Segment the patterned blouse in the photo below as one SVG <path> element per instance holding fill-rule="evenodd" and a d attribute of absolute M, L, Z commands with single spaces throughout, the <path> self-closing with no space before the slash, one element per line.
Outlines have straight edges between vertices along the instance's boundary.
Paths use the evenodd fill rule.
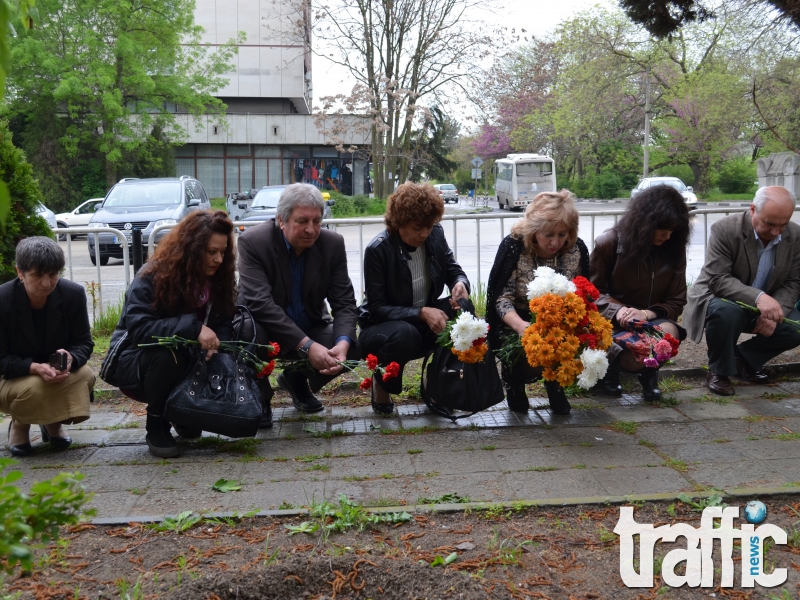
<path fill-rule="evenodd" d="M 515 269 L 506 283 L 496 301 L 496 310 L 501 319 L 512 310 L 522 314 L 528 314 L 527 286 L 534 278 L 534 272 L 539 267 L 550 267 L 570 279 L 583 274 L 580 266 L 581 254 L 577 243 L 571 250 L 563 254 L 547 259 L 522 251 Z"/>

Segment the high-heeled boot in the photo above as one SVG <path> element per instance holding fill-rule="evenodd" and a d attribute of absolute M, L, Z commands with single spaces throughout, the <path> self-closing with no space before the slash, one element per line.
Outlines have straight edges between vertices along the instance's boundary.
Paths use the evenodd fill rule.
<path fill-rule="evenodd" d="M 511 411 L 524 413 L 528 412 L 530 407 L 525 384 L 508 383 L 504 382 L 504 386 L 506 391 L 506 398 L 508 407 Z"/>
<path fill-rule="evenodd" d="M 546 390 L 551 409 L 552 414 L 559 415 L 569 415 L 571 410 L 571 405 L 567 399 L 563 388 L 559 383 L 552 381 L 545 381 L 544 386 Z"/>
<path fill-rule="evenodd" d="M 623 392 L 620 380 L 620 367 L 616 362 L 609 365 L 605 376 L 599 382 L 604 393 L 612 396 L 621 397 Z"/>
<path fill-rule="evenodd" d="M 154 456 L 161 458 L 171 458 L 179 456 L 179 447 L 169 431 L 165 426 L 165 420 L 160 416 L 156 416 L 148 413 L 146 419 L 146 439 L 150 453 Z"/>
<path fill-rule="evenodd" d="M 656 402 L 660 401 L 662 397 L 662 393 L 658 386 L 658 369 L 647 367 L 638 373 L 639 382 L 642 386 L 644 400 L 648 402 Z"/>

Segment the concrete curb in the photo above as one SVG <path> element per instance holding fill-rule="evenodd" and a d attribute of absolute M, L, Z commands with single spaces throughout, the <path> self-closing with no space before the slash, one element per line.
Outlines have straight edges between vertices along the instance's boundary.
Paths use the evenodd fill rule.
<path fill-rule="evenodd" d="M 536 507 L 549 507 L 612 504 L 621 504 L 637 502 L 665 502 L 677 500 L 680 495 L 685 494 L 692 499 L 708 498 L 714 495 L 732 499 L 760 496 L 800 495 L 800 487 L 790 487 L 740 488 L 720 491 L 635 494 L 624 496 L 608 496 L 576 497 L 526 501 L 528 500 L 501 502 L 476 502 L 453 504 L 441 504 L 377 507 L 363 506 L 367 511 L 373 513 L 382 513 L 405 512 L 421 514 L 440 513 L 454 513 L 472 510 L 485 510 L 494 508 L 509 509 Z M 251 513 L 229 512 L 203 513 L 204 518 L 241 518 L 245 513 L 251 517 L 296 517 L 311 514 L 308 508 L 299 509 L 265 510 Z M 133 523 L 157 523 L 172 515 L 151 516 L 111 517 L 93 519 L 89 521 L 92 525 L 117 526 Z"/>

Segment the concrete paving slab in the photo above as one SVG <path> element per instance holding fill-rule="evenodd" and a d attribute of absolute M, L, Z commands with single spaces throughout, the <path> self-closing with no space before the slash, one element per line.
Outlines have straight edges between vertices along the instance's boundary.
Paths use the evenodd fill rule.
<path fill-rule="evenodd" d="M 375 454 L 368 456 L 361 456 L 346 458 L 338 458 L 330 459 L 331 468 L 339 478 L 351 476 L 368 477 L 378 477 L 382 475 L 403 476 L 413 476 L 416 471 L 415 467 L 412 463 L 412 457 L 407 454 L 394 453 L 385 455 Z"/>
<path fill-rule="evenodd" d="M 564 449 L 566 455 L 571 456 L 573 460 L 572 464 L 584 464 L 590 467 L 604 468 L 609 466 L 616 467 L 630 467 L 645 466 L 649 464 L 659 464 L 663 461 L 657 454 L 647 447 L 641 446 L 634 442 L 624 445 L 612 445 L 602 442 L 598 442 L 592 446 L 573 446 Z"/>
<path fill-rule="evenodd" d="M 779 474 L 781 480 L 780 483 L 782 485 L 792 483 L 800 486 L 800 462 L 794 458 L 789 459 L 765 459 L 761 462 L 765 465 L 768 470 L 771 470 Z"/>
<path fill-rule="evenodd" d="M 85 475 L 84 484 L 91 491 L 101 492 L 128 491 L 132 489 L 143 489 L 149 487 L 154 481 L 159 482 L 163 477 L 163 468 L 151 465 L 144 465 L 140 466 L 101 466 L 89 468 L 84 468 L 81 472 Z M 178 480 L 179 485 L 184 485 L 185 480 Z"/>
<path fill-rule="evenodd" d="M 742 451 L 751 457 L 759 459 L 800 459 L 800 440 L 783 441 L 772 439 L 762 439 L 753 443 L 744 442 L 737 444 Z"/>
<path fill-rule="evenodd" d="M 299 472 L 298 469 L 309 464 L 292 461 L 283 462 L 266 461 L 262 462 L 252 462 L 244 463 L 240 475 L 241 479 L 249 484 L 261 481 L 272 483 L 301 480 L 311 477 L 310 472 Z M 319 472 L 314 474 L 319 477 Z"/>
<path fill-rule="evenodd" d="M 367 504 L 390 505 L 396 505 L 415 502 L 418 497 L 425 495 L 424 491 L 431 481 L 436 481 L 438 477 L 423 478 L 413 477 L 405 477 L 392 480 L 374 480 L 361 483 L 361 501 Z M 338 487 L 334 485 L 331 489 L 335 491 Z"/>
<path fill-rule="evenodd" d="M 570 448 L 566 446 L 555 446 L 548 448 L 538 448 L 520 449 L 512 451 L 506 450 L 497 450 L 493 452 L 495 460 L 500 470 L 508 472 L 519 472 L 537 469 L 565 469 L 581 462 L 570 452 Z M 471 463 L 471 458 L 463 460 Z"/>
<path fill-rule="evenodd" d="M 208 489 L 220 478 L 235 480 L 241 480 L 244 463 L 229 461 L 220 463 L 215 462 L 198 464 L 190 463 L 176 463 L 167 470 L 177 470 L 175 474 L 167 474 L 163 472 L 150 483 L 153 489 L 164 487 L 187 486 Z"/>
<path fill-rule="evenodd" d="M 595 477 L 594 470 L 588 469 L 566 469 L 550 472 L 541 472 L 531 471 L 516 474 L 512 477 L 508 476 L 512 499 L 518 500 L 579 497 L 608 495 L 606 489 Z M 602 477 L 607 473 L 603 470 Z"/>
<path fill-rule="evenodd" d="M 174 515 L 189 509 L 195 512 L 207 512 L 224 510 L 227 502 L 225 498 L 226 494 L 215 492 L 209 488 L 204 490 L 187 487 L 177 489 L 150 488 L 146 493 L 137 496 L 137 500 L 131 509 L 133 514 L 146 515 L 156 515 L 163 514 Z"/>
<path fill-rule="evenodd" d="M 696 423 L 644 423 L 638 427 L 637 436 L 640 439 L 644 439 L 654 443 L 658 446 L 681 443 L 688 443 L 709 440 L 709 431 L 702 424 Z"/>
<path fill-rule="evenodd" d="M 682 460 L 687 463 L 700 462 L 737 462 L 747 460 L 750 456 L 733 443 L 721 443 L 707 442 L 705 443 L 698 443 L 678 444 L 666 446 L 660 448 L 663 452 L 672 457 Z"/>
<path fill-rule="evenodd" d="M 470 473 L 496 473 L 502 470 L 501 466 L 496 459 L 493 451 L 477 449 L 473 451 L 451 452 L 426 452 L 411 456 L 411 461 L 416 475 L 423 475 L 430 472 L 437 472 L 443 475 L 456 474 L 463 474 L 467 464 Z"/>
<path fill-rule="evenodd" d="M 738 419 L 752 414 L 746 407 L 736 402 L 731 402 L 728 404 L 719 404 L 715 402 L 683 403 L 678 407 L 679 411 L 690 419 L 694 421 L 729 419 Z"/>
<path fill-rule="evenodd" d="M 769 465 L 770 461 L 762 461 L 751 459 L 746 461 L 734 462 L 707 462 L 697 465 L 692 465 L 688 474 L 691 478 L 699 484 L 720 489 L 730 489 L 742 487 L 764 487 L 779 486 L 786 483 L 786 478 Z"/>
<path fill-rule="evenodd" d="M 744 400 L 739 403 L 754 414 L 779 417 L 788 416 L 800 416 L 800 400 L 795 399 L 787 400 L 772 401 L 763 399 L 755 399 L 751 400 Z"/>
<path fill-rule="evenodd" d="M 610 409 L 586 410 L 574 410 L 568 415 L 553 415 L 549 409 L 535 411 L 544 424 L 548 425 L 567 426 L 593 426 L 614 421 L 615 419 Z"/>
<path fill-rule="evenodd" d="M 514 499 L 513 491 L 509 485 L 507 477 L 500 473 L 466 473 L 459 475 L 446 475 L 429 478 L 418 482 L 420 489 L 420 495 L 427 498 L 435 498 L 445 494 L 454 493 L 464 497 L 468 497 L 475 501 L 501 501 Z"/>
<path fill-rule="evenodd" d="M 101 492 L 95 493 L 87 506 L 89 508 L 94 508 L 99 516 L 131 515 L 135 513 L 134 507 L 139 497 L 126 491 L 124 492 Z"/>
<path fill-rule="evenodd" d="M 687 417 L 671 408 L 664 408 L 660 409 L 648 406 L 646 407 L 610 407 L 604 410 L 610 417 L 610 421 L 630 421 L 639 423 L 650 422 L 688 421 Z"/>
<path fill-rule="evenodd" d="M 762 398 L 781 391 L 777 386 L 771 385 L 767 385 L 751 384 L 747 383 L 742 380 L 734 378 L 732 382 L 736 391 L 735 399 L 739 400 L 743 399 Z"/>
<path fill-rule="evenodd" d="M 654 493 L 692 490 L 692 484 L 683 477 L 676 471 L 667 467 L 630 467 L 632 468 L 605 469 L 600 472 L 593 473 L 603 486 L 608 495 L 626 495 L 640 493 Z"/>

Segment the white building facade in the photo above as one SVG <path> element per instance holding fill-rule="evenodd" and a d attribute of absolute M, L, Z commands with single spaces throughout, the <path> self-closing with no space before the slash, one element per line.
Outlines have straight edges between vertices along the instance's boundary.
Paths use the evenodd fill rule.
<path fill-rule="evenodd" d="M 222 197 L 229 193 L 299 181 L 313 184 L 322 189 L 335 189 L 349 195 L 369 193 L 368 162 L 357 155 L 338 151 L 334 140 L 317 126 L 317 119 L 311 115 L 312 91 L 310 33 L 302 24 L 305 20 L 293 0 L 196 0 L 195 21 L 205 29 L 204 43 L 220 46 L 244 32 L 246 38 L 239 44 L 227 85 L 216 94 L 228 107 L 224 120 L 210 115 L 197 120 L 189 114 L 175 115 L 188 134 L 187 144 L 176 149 L 177 175 L 191 175 L 201 181 L 210 197 Z M 353 127 L 349 139 L 337 139 L 346 145 L 365 145 L 364 135 L 355 132 L 364 128 Z"/>

